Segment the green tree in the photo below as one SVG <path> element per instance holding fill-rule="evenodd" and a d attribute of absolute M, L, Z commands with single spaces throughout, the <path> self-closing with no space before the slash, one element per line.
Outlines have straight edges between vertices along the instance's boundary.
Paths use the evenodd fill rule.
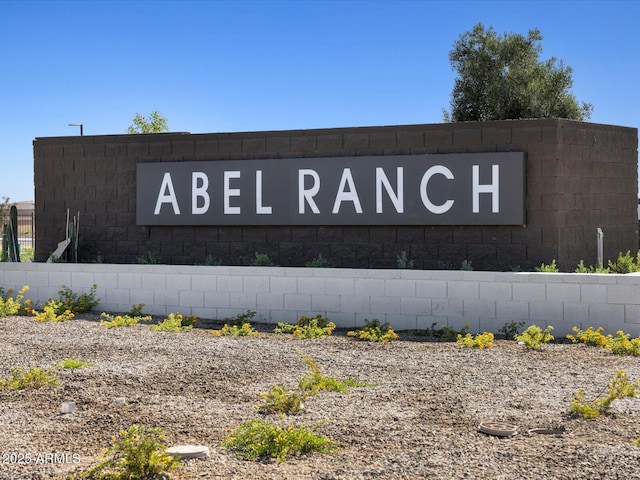
<path fill-rule="evenodd" d="M 167 119 L 161 115 L 158 111 L 153 111 L 149 116 L 145 117 L 141 113 L 136 113 L 132 125 L 127 128 L 127 134 L 158 133 L 169 131 Z"/>
<path fill-rule="evenodd" d="M 572 68 L 553 57 L 545 61 L 540 60 L 542 35 L 538 29 L 529 30 L 528 35 L 509 33 L 499 36 L 491 26 L 488 30 L 479 22 L 472 30 L 461 35 L 449 53 L 450 64 L 457 73 L 450 103 L 451 111 L 443 111 L 445 121 L 450 122 L 497 120 L 527 118 L 563 118 L 584 121 L 591 117 L 593 106 L 587 103 L 579 103 L 570 90 L 573 84 Z"/>

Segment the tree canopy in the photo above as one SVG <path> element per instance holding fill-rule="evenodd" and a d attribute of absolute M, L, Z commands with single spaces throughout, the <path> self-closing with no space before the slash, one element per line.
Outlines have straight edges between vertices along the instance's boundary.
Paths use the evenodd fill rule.
<path fill-rule="evenodd" d="M 169 131 L 167 119 L 161 115 L 158 111 L 153 111 L 149 116 L 145 117 L 141 113 L 136 113 L 132 125 L 127 128 L 127 134 L 158 133 Z"/>
<path fill-rule="evenodd" d="M 588 103 L 580 103 L 571 92 L 573 69 L 554 57 L 544 61 L 540 60 L 542 35 L 538 29 L 529 30 L 527 36 L 513 33 L 497 34 L 492 27 L 486 29 L 480 22 L 469 32 L 463 33 L 454 44 L 449 56 L 452 69 L 457 72 L 450 103 L 450 111 L 443 111 L 445 121 L 459 122 L 529 118 L 563 118 L 584 121 L 591 117 L 593 106 Z"/>

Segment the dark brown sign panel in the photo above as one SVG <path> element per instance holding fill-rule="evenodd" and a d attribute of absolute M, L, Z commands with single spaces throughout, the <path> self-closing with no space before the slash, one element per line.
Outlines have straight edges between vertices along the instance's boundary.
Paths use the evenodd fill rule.
<path fill-rule="evenodd" d="M 284 159 L 164 162 L 137 163 L 137 225 L 521 225 L 525 223 L 525 154 L 521 152 L 487 153 Z"/>

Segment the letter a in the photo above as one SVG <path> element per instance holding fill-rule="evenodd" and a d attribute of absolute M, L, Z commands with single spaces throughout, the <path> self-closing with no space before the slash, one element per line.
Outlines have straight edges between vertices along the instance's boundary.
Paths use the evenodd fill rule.
<path fill-rule="evenodd" d="M 180 215 L 180 212 L 174 189 L 171 178 L 171 174 L 169 172 L 165 172 L 163 178 L 156 204 L 154 212 L 154 215 L 159 215 L 163 203 L 169 203 L 173 206 L 173 210 L 175 215 Z M 164 192 L 168 191 L 168 193 Z"/>

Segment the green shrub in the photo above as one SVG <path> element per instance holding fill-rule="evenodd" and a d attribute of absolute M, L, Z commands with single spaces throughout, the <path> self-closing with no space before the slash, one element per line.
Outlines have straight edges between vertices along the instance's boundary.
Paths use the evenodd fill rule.
<path fill-rule="evenodd" d="M 335 391 L 345 393 L 349 393 L 349 387 L 358 387 L 371 386 L 371 384 L 356 381 L 349 379 L 339 379 L 322 375 L 320 368 L 316 362 L 310 357 L 298 352 L 301 357 L 308 367 L 310 374 L 299 378 L 299 388 L 304 391 L 309 391 L 311 395 L 315 395 L 320 391 Z"/>
<path fill-rule="evenodd" d="M 98 465 L 83 473 L 82 476 L 95 480 L 125 480 L 167 478 L 162 474 L 179 465 L 179 461 L 165 452 L 164 433 L 162 429 L 147 429 L 143 426 L 134 425 L 128 429 L 120 431 L 119 437 L 113 437 L 112 446 L 104 451 L 101 455 L 102 459 Z"/>
<path fill-rule="evenodd" d="M 606 347 L 608 343 L 608 337 L 602 334 L 603 327 L 600 327 L 596 330 L 589 326 L 586 330 L 582 330 L 575 326 L 571 329 L 575 333 L 567 335 L 567 338 L 571 340 L 574 343 L 582 343 L 589 346 L 602 347 Z"/>
<path fill-rule="evenodd" d="M 108 328 L 129 327 L 137 324 L 141 321 L 151 321 L 153 317 L 149 316 L 145 316 L 138 314 L 141 312 L 134 307 L 131 313 L 123 315 L 118 315 L 114 316 L 103 312 L 100 318 L 101 318 L 100 323 Z"/>
<path fill-rule="evenodd" d="M 516 336 L 520 333 L 520 329 L 525 325 L 525 322 L 516 322 L 512 321 L 510 322 L 506 322 L 498 331 L 503 334 L 506 340 L 514 340 Z"/>
<path fill-rule="evenodd" d="M 443 341 L 451 342 L 456 341 L 459 335 L 463 336 L 467 334 L 470 327 L 470 323 L 466 323 L 462 329 L 458 330 L 454 328 L 443 325 L 439 328 L 435 328 L 436 324 L 434 321 L 431 329 L 433 336 Z"/>
<path fill-rule="evenodd" d="M 276 266 L 272 261 L 268 255 L 263 253 L 259 253 L 255 252 L 255 257 L 253 260 L 250 264 L 252 266 Z"/>
<path fill-rule="evenodd" d="M 22 313 L 26 313 L 26 309 L 31 307 L 31 301 L 27 300 L 23 306 L 22 302 L 25 293 L 29 290 L 29 286 L 24 286 L 13 299 L 11 296 L 14 292 L 10 289 L 5 295 L 4 289 L 0 288 L 0 317 L 4 317 L 16 315 Z"/>
<path fill-rule="evenodd" d="M 558 273 L 559 271 L 555 259 L 553 259 L 551 264 L 547 265 L 543 263 L 538 267 L 535 267 L 535 271 L 538 272 L 554 273 Z"/>
<path fill-rule="evenodd" d="M 406 251 L 403 251 L 397 256 L 396 261 L 396 268 L 399 269 L 413 269 L 414 267 L 414 261 L 409 259 L 408 259 Z"/>
<path fill-rule="evenodd" d="M 306 267 L 313 268 L 328 268 L 331 266 L 328 261 L 328 260 L 322 257 L 322 254 L 318 254 L 318 257 L 306 263 Z"/>
<path fill-rule="evenodd" d="M 93 284 L 88 293 L 78 294 L 75 293 L 63 284 L 58 292 L 59 296 L 59 301 L 62 305 L 58 309 L 57 314 L 60 314 L 67 310 L 68 310 L 75 314 L 89 312 L 99 303 L 99 299 L 96 299 L 95 296 L 97 285 Z"/>
<path fill-rule="evenodd" d="M 317 338 L 327 335 L 331 335 L 336 326 L 333 322 L 331 322 L 320 314 L 313 317 L 301 316 L 297 324 L 290 324 L 279 322 L 277 326 L 274 330 L 275 333 L 291 333 L 295 338 L 302 339 Z"/>
<path fill-rule="evenodd" d="M 607 342 L 605 346 L 608 350 L 615 354 L 622 355 L 627 355 L 634 356 L 640 354 L 640 338 L 630 338 L 630 335 L 625 333 L 621 330 L 616 331 L 616 337 L 609 335 L 607 337 Z"/>
<path fill-rule="evenodd" d="M 588 267 L 586 267 L 583 260 L 580 261 L 574 273 L 595 273 L 608 274 L 611 268 L 605 267 L 600 263 L 595 266 L 592 265 Z"/>
<path fill-rule="evenodd" d="M 147 265 L 159 264 L 163 263 L 161 257 L 157 257 L 151 252 L 147 252 L 147 254 L 143 256 L 138 256 L 136 259 L 137 263 L 143 265 Z"/>
<path fill-rule="evenodd" d="M 469 332 L 465 336 L 459 335 L 456 341 L 457 345 L 458 344 L 468 348 L 472 348 L 483 349 L 493 347 L 494 337 L 493 333 L 488 332 L 484 332 L 473 337 Z"/>
<path fill-rule="evenodd" d="M 632 273 L 640 271 L 640 249 L 635 258 L 631 256 L 630 249 L 623 255 L 621 251 L 617 258 L 615 263 L 610 260 L 608 262 L 609 267 L 613 273 L 617 273 L 622 274 Z"/>
<path fill-rule="evenodd" d="M 59 384 L 59 380 L 56 374 L 50 369 L 44 369 L 37 367 L 27 370 L 22 367 L 15 367 L 11 369 L 11 375 L 9 379 L 4 380 L 0 380 L 0 390 L 12 390 L 33 389 L 37 389 L 49 386 L 55 386 Z"/>
<path fill-rule="evenodd" d="M 242 337 L 247 336 L 249 337 L 256 336 L 260 333 L 252 327 L 250 323 L 247 322 L 239 326 L 234 324 L 230 325 L 226 323 L 220 330 L 214 330 L 211 332 L 213 336 L 240 336 Z"/>
<path fill-rule="evenodd" d="M 159 324 L 150 326 L 152 331 L 179 332 L 189 330 L 197 323 L 198 317 L 193 315 L 185 318 L 181 313 L 172 313 Z"/>
<path fill-rule="evenodd" d="M 277 385 L 272 387 L 268 393 L 261 393 L 260 397 L 264 399 L 264 403 L 256 408 L 260 411 L 268 413 L 282 413 L 287 414 L 300 412 L 303 408 L 303 398 L 298 391 L 286 391 L 284 387 L 279 385 Z"/>
<path fill-rule="evenodd" d="M 608 393 L 589 402 L 586 401 L 584 389 L 580 389 L 575 393 L 571 402 L 570 407 L 572 411 L 586 419 L 594 418 L 602 414 L 609 413 L 613 400 L 634 397 L 639 394 L 638 387 L 640 383 L 637 381 L 632 384 L 628 383 L 626 370 L 619 370 L 609 382 L 607 388 Z"/>
<path fill-rule="evenodd" d="M 274 459 L 279 463 L 284 461 L 287 455 L 292 455 L 316 452 L 324 452 L 331 453 L 336 451 L 337 444 L 328 438 L 315 433 L 319 426 L 310 429 L 306 428 L 297 428 L 292 426 L 282 427 L 260 419 L 252 419 L 233 430 L 223 443 L 224 447 L 232 449 L 243 458 L 250 460 L 269 458 Z"/>
<path fill-rule="evenodd" d="M 366 321 L 365 326 L 360 329 L 357 329 L 353 331 L 348 331 L 347 335 L 366 341 L 387 343 L 400 337 L 388 323 L 381 325 L 379 319 L 373 319 L 370 321 Z"/>
<path fill-rule="evenodd" d="M 524 330 L 522 334 L 516 336 L 515 339 L 520 343 L 524 344 L 527 349 L 536 350 L 541 350 L 544 344 L 545 344 L 555 339 L 551 332 L 555 328 L 552 326 L 547 326 L 544 331 L 536 325 L 532 325 Z"/>
<path fill-rule="evenodd" d="M 53 299 L 49 299 L 42 312 L 35 310 L 32 311 L 37 322 L 60 322 L 72 319 L 75 315 L 68 309 L 65 310 L 62 302 Z"/>

